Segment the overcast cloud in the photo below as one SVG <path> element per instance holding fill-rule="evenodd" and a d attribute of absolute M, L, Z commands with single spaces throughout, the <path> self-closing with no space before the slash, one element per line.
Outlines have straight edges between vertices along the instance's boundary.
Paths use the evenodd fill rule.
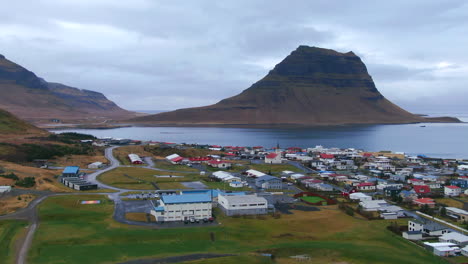
<path fill-rule="evenodd" d="M 0 53 L 49 81 L 101 92 L 124 108 L 135 110 L 166 110 L 211 104 L 242 91 L 258 80 L 300 44 L 335 49 L 342 52 L 355 51 L 366 64 L 378 88 L 387 98 L 412 111 L 440 112 L 445 111 L 468 111 L 468 1 L 456 0 L 332 1 L 252 1 L 234 1 L 72 0 L 57 0 L 11 1 L 1 0 L 3 7 L 0 11 Z"/>

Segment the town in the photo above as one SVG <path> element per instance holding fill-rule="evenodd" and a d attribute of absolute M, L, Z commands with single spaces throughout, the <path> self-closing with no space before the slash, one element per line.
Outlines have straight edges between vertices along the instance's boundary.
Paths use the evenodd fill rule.
<path fill-rule="evenodd" d="M 367 221 L 386 221 L 386 227 L 396 234 L 438 256 L 463 258 L 468 256 L 468 173 L 468 161 L 427 157 L 423 155 L 413 156 L 391 151 L 367 152 L 363 150 L 330 148 L 319 146 L 308 148 L 289 147 L 285 148 L 256 146 L 250 147 L 180 144 L 165 142 L 144 142 L 122 139 L 103 138 L 83 140 L 79 143 L 103 149 L 108 162 L 90 160 L 86 167 L 74 166 L 52 167 L 47 160 L 39 160 L 40 167 L 62 172 L 56 180 L 71 191 L 106 193 L 115 205 L 113 219 L 126 225 L 160 228 L 194 228 L 219 225 L 218 214 L 228 217 L 263 217 L 270 215 L 277 217 L 292 210 L 318 211 L 333 205 L 347 215 Z M 6 185 L 0 187 L 3 196 L 26 192 Z M 83 204 L 99 203 L 102 201 L 84 200 Z"/>

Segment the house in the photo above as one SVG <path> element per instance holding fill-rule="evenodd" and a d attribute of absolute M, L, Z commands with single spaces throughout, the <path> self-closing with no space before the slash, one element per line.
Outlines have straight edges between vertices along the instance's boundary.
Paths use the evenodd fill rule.
<path fill-rule="evenodd" d="M 421 240 L 422 238 L 422 232 L 420 231 L 404 231 L 402 234 L 403 238 L 410 240 Z"/>
<path fill-rule="evenodd" d="M 384 195 L 387 197 L 396 197 L 400 194 L 401 190 L 401 188 L 395 187 L 391 186 L 393 187 L 387 187 L 383 189 L 384 191 Z"/>
<path fill-rule="evenodd" d="M 159 222 L 180 221 L 184 221 L 192 219 L 200 220 L 212 217 L 212 196 L 208 193 L 198 193 L 196 194 L 165 195 L 161 195 L 161 198 L 157 204 L 153 204 L 153 208 L 150 212 L 156 219 Z"/>
<path fill-rule="evenodd" d="M 62 177 L 79 177 L 79 173 L 80 169 L 78 166 L 68 166 L 67 168 L 66 166 L 62 173 Z"/>
<path fill-rule="evenodd" d="M 416 193 L 416 194 L 421 195 L 426 195 L 431 193 L 431 190 L 429 186 L 425 185 L 414 185 L 413 188 Z"/>
<path fill-rule="evenodd" d="M 227 161 L 217 160 L 210 160 L 209 162 L 208 160 L 208 165 L 215 168 L 219 168 L 226 169 L 224 168 L 229 168 L 233 165 L 231 163 Z"/>
<path fill-rule="evenodd" d="M 128 157 L 131 163 L 134 164 L 143 164 L 143 162 L 141 158 L 140 159 L 139 155 L 135 154 L 131 153 L 133 154 L 128 154 Z"/>
<path fill-rule="evenodd" d="M 414 190 L 406 191 L 408 190 L 402 190 L 399 195 L 402 197 L 404 202 L 411 202 L 416 199 L 418 198 L 418 196 Z"/>
<path fill-rule="evenodd" d="M 315 189 L 321 191 L 333 191 L 334 189 L 334 187 L 332 185 L 328 184 L 320 183 L 315 184 L 309 185 L 309 188 Z"/>
<path fill-rule="evenodd" d="M 218 197 L 218 204 L 220 205 L 220 209 L 228 216 L 241 215 L 259 215 L 268 213 L 268 201 L 264 197 L 260 197 L 254 194 L 250 195 L 239 195 L 220 194 Z"/>
<path fill-rule="evenodd" d="M 305 177 L 305 175 L 300 173 L 295 173 L 288 176 L 293 180 L 297 180 L 301 178 Z"/>
<path fill-rule="evenodd" d="M 438 256 L 445 257 L 454 256 L 461 252 L 459 247 L 455 244 L 454 243 L 440 242 L 431 243 L 429 242 L 424 242 L 424 245 L 426 249 L 431 250 L 434 254 Z"/>
<path fill-rule="evenodd" d="M 177 154 L 174 154 L 167 156 L 165 159 L 171 163 L 174 164 L 180 164 L 184 158 L 180 156 Z"/>
<path fill-rule="evenodd" d="M 468 180 L 466 179 L 453 179 L 455 180 L 450 180 L 450 185 L 457 186 L 464 189 L 468 188 Z"/>
<path fill-rule="evenodd" d="M 257 178 L 255 177 L 260 177 L 266 175 L 265 173 L 255 170 L 251 169 L 246 171 L 247 176 Z"/>
<path fill-rule="evenodd" d="M 398 206 L 394 205 L 388 205 L 380 208 L 378 211 L 381 212 L 381 217 L 385 219 L 396 219 L 399 217 L 405 217 L 405 213 L 404 209 Z"/>
<path fill-rule="evenodd" d="M 95 162 L 88 165 L 89 170 L 90 169 L 98 169 L 102 167 L 103 167 L 104 164 L 101 162 Z"/>
<path fill-rule="evenodd" d="M 220 181 L 227 182 L 241 181 L 242 180 L 238 177 L 234 176 L 231 174 L 227 172 L 223 171 L 217 171 L 212 174 L 212 177 L 219 179 Z"/>
<path fill-rule="evenodd" d="M 260 177 L 259 177 L 255 180 L 255 184 L 258 188 L 267 189 L 282 189 L 282 180 L 279 178 L 272 176 L 268 175 L 264 175 Z"/>
<path fill-rule="evenodd" d="M 459 196 L 461 192 L 461 188 L 457 186 L 451 185 L 444 187 L 444 194 L 447 196 Z"/>
<path fill-rule="evenodd" d="M 374 183 L 364 182 L 365 183 L 361 183 L 357 185 L 357 189 L 361 191 L 374 191 L 376 189 L 376 185 L 375 187 Z"/>
<path fill-rule="evenodd" d="M 451 233 L 446 233 L 439 237 L 439 241 L 442 242 L 446 242 L 453 243 L 461 247 L 468 245 L 468 236 L 461 234 L 457 232 L 449 232 Z"/>
<path fill-rule="evenodd" d="M 412 179 L 408 179 L 408 183 L 414 186 L 419 185 L 423 185 L 425 184 L 423 180 L 414 178 Z"/>
<path fill-rule="evenodd" d="M 229 183 L 229 186 L 235 188 L 241 188 L 245 185 L 241 182 L 239 181 L 233 181 Z"/>
<path fill-rule="evenodd" d="M 418 219 L 413 219 L 408 221 L 408 230 L 411 231 L 420 231 L 429 236 L 440 236 L 446 233 L 450 232 L 450 230 L 446 227 L 438 223 L 422 218 Z"/>
<path fill-rule="evenodd" d="M 461 249 L 461 254 L 464 256 L 468 257 L 468 246 L 466 246 Z"/>
<path fill-rule="evenodd" d="M 420 207 L 427 205 L 428 207 L 433 208 L 435 207 L 435 201 L 433 199 L 429 198 L 419 198 L 421 199 L 417 199 L 413 200 L 413 204 L 418 205 Z"/>
<path fill-rule="evenodd" d="M 366 201 L 371 201 L 372 199 L 372 197 L 360 192 L 355 192 L 357 193 L 351 193 L 349 196 L 350 199 L 353 200 L 358 200 L 359 202 Z"/>
<path fill-rule="evenodd" d="M 369 201 L 363 201 L 358 204 L 362 207 L 362 209 L 365 211 L 378 211 L 384 207 L 387 207 L 388 205 L 386 201 L 384 200 L 373 200 Z"/>
<path fill-rule="evenodd" d="M 266 164 L 281 164 L 282 162 L 281 154 L 280 153 L 272 152 L 274 153 L 270 153 L 265 156 L 264 160 Z"/>
<path fill-rule="evenodd" d="M 445 207 L 447 216 L 451 217 L 455 219 L 459 222 L 463 222 L 468 221 L 468 211 L 465 211 L 465 210 L 453 207 Z"/>

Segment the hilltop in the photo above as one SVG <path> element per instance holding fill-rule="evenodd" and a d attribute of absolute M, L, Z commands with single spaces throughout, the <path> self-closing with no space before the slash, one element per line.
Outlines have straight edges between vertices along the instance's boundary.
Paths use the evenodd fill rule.
<path fill-rule="evenodd" d="M 70 87 L 59 83 L 50 83 L 37 76 L 32 72 L 0 55 L 0 92 L 2 95 L 0 98 L 0 108 L 4 109 L 23 119 L 37 123 L 48 122 L 52 119 L 57 119 L 62 121 L 77 122 L 103 121 L 109 119 L 117 120 L 134 117 L 135 113 L 122 109 L 113 102 L 109 100 L 102 94 L 97 92 Z"/>
<path fill-rule="evenodd" d="M 49 133 L 44 130 L 38 128 L 18 118 L 12 114 L 7 111 L 0 109 L 0 135 L 17 134 L 40 134 Z"/>
<path fill-rule="evenodd" d="M 408 112 L 389 101 L 378 91 L 364 63 L 353 52 L 343 53 L 328 49 L 304 46 L 300 46 L 271 70 L 266 76 L 238 95 L 223 100 L 213 105 L 202 107 L 190 108 L 135 118 L 131 122 L 153 125 L 327 125 L 350 124 L 401 123 L 426 122 L 458 122 L 457 119 L 444 118 L 440 119 L 426 119 Z"/>

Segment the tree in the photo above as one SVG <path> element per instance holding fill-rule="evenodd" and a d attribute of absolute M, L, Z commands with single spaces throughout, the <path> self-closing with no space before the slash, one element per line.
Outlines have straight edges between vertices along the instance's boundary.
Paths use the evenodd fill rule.
<path fill-rule="evenodd" d="M 440 211 L 440 215 L 442 216 L 446 216 L 446 214 L 447 212 L 445 207 L 441 207 Z"/>

